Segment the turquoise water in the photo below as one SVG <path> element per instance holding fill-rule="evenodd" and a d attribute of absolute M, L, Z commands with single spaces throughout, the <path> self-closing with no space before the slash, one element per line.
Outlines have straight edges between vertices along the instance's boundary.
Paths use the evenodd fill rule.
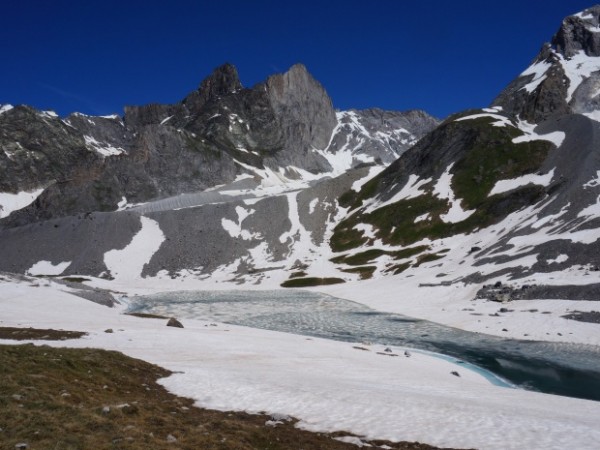
<path fill-rule="evenodd" d="M 476 370 L 497 385 L 518 387 L 550 393 L 600 401 L 600 348 L 592 346 L 514 340 L 468 332 L 437 324 L 400 315 L 375 311 L 363 305 L 318 293 L 298 290 L 272 291 L 187 291 L 162 293 L 131 298 L 129 312 L 145 312 L 181 318 L 194 318 L 344 341 L 407 347 L 434 353 L 470 370 Z"/>

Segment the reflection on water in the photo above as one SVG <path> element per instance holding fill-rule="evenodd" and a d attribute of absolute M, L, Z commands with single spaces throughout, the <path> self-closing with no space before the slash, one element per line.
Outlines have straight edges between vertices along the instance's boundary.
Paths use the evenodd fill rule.
<path fill-rule="evenodd" d="M 129 312 L 145 312 L 181 318 L 195 318 L 345 341 L 375 343 L 385 345 L 406 346 L 451 356 L 486 369 L 518 386 L 544 392 L 589 399 L 600 400 L 600 348 L 591 346 L 511 340 L 459 330 L 430 322 L 393 314 L 375 311 L 363 305 L 322 294 L 306 291 L 191 291 L 171 292 L 135 297 L 129 307 Z"/>

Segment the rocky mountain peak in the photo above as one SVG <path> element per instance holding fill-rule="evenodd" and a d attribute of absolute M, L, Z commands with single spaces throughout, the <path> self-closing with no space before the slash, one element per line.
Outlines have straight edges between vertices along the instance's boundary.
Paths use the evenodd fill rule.
<path fill-rule="evenodd" d="M 506 89 L 495 99 L 492 105 L 502 107 L 505 112 L 533 123 L 539 123 L 550 118 L 572 113 L 595 114 L 600 110 L 600 98 L 597 94 L 597 89 L 600 84 L 600 65 L 597 58 L 600 57 L 600 4 L 568 17 L 563 20 L 558 31 L 554 36 L 550 44 L 545 44 L 530 66 L 508 85 Z"/>
<path fill-rule="evenodd" d="M 295 63 L 286 73 L 273 75 L 266 80 L 265 85 L 270 103 L 275 115 L 282 123 L 295 147 L 305 149 L 311 146 L 318 148 L 326 148 L 333 129 L 337 123 L 334 109 L 330 98 L 321 84 L 313 78 L 304 65 Z"/>
<path fill-rule="evenodd" d="M 596 5 L 579 13 L 566 17 L 563 21 L 559 30 L 552 39 L 552 45 L 556 50 L 567 58 L 571 58 L 581 51 L 585 52 L 586 56 L 600 56 L 600 5 Z"/>
<path fill-rule="evenodd" d="M 242 88 L 236 67 L 230 63 L 226 63 L 213 70 L 211 74 L 202 81 L 198 90 L 201 96 L 202 97 L 207 100 L 211 99 L 234 92 Z"/>
<path fill-rule="evenodd" d="M 186 97 L 183 102 L 191 112 L 198 112 L 205 104 L 222 96 L 238 91 L 243 87 L 240 81 L 236 67 L 228 63 L 226 63 L 213 70 L 211 74 L 202 81 L 198 89 Z"/>

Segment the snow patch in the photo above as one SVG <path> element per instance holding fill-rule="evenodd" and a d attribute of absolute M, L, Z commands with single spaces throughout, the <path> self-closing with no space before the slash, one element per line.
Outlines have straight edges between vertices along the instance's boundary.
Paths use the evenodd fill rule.
<path fill-rule="evenodd" d="M 497 120 L 490 125 L 500 127 L 510 126 L 514 126 L 513 122 L 505 116 L 493 113 L 479 113 L 458 118 L 454 121 L 456 122 L 468 120 L 472 120 L 485 117 L 496 119 Z"/>
<path fill-rule="evenodd" d="M 12 105 L 8 104 L 5 104 L 0 106 L 0 114 L 4 113 L 14 108 Z"/>
<path fill-rule="evenodd" d="M 224 229 L 231 237 L 236 238 L 240 238 L 244 240 L 261 239 L 261 234 L 257 232 L 256 233 L 252 233 L 242 228 L 242 224 L 245 219 L 249 216 L 255 212 L 255 210 L 247 210 L 240 206 L 236 206 L 235 210 L 238 217 L 237 223 L 231 220 L 223 218 L 221 222 Z"/>
<path fill-rule="evenodd" d="M 447 200 L 450 204 L 450 210 L 445 214 L 439 216 L 441 220 L 447 223 L 457 223 L 463 221 L 477 211 L 475 210 L 465 210 L 462 208 L 460 199 L 456 199 L 453 191 L 451 187 L 452 176 L 450 172 L 454 164 L 455 163 L 451 163 L 440 177 L 434 187 L 433 192 L 438 198 Z"/>
<path fill-rule="evenodd" d="M 43 275 L 50 276 L 57 276 L 62 274 L 71 263 L 71 261 L 62 262 L 55 264 L 49 261 L 43 260 L 36 263 L 30 268 L 25 272 L 29 275 L 34 276 L 39 276 Z"/>
<path fill-rule="evenodd" d="M 525 121 L 518 121 L 518 128 L 525 134 L 512 139 L 512 142 L 516 144 L 524 142 L 528 142 L 538 140 L 545 140 L 550 142 L 559 147 L 561 146 L 566 136 L 565 132 L 557 131 L 546 134 L 539 134 L 534 131 L 537 125 L 529 123 Z"/>
<path fill-rule="evenodd" d="M 570 102 L 575 91 L 583 81 L 591 76 L 591 74 L 600 70 L 600 58 L 586 55 L 584 51 L 580 49 L 580 51 L 568 59 L 564 58 L 561 54 L 555 53 L 569 81 L 567 96 L 566 101 Z"/>
<path fill-rule="evenodd" d="M 115 147 L 107 143 L 99 143 L 93 136 L 84 135 L 84 138 L 87 148 L 100 154 L 105 157 L 112 156 L 120 155 L 126 153 L 124 149 L 119 147 Z"/>
<path fill-rule="evenodd" d="M 504 193 L 530 184 L 545 186 L 548 186 L 551 182 L 554 176 L 555 169 L 553 169 L 546 174 L 541 175 L 535 174 L 528 174 L 512 179 L 498 181 L 494 186 L 488 195 L 488 197 L 498 194 Z"/>
<path fill-rule="evenodd" d="M 562 263 L 568 260 L 569 259 L 568 255 L 564 254 L 561 254 L 556 257 L 557 258 L 551 259 L 547 259 L 546 262 L 548 264 L 558 263 Z"/>
<path fill-rule="evenodd" d="M 594 178 L 582 186 L 585 188 L 591 188 L 595 187 L 600 186 L 600 171 L 599 169 L 596 173 L 596 178 Z"/>
<path fill-rule="evenodd" d="M 369 172 L 365 177 L 361 178 L 353 183 L 351 189 L 355 191 L 355 192 L 359 192 L 363 185 L 365 184 L 374 177 L 380 173 L 385 169 L 385 166 L 371 166 L 369 169 Z"/>
<path fill-rule="evenodd" d="M 118 280 L 126 280 L 140 279 L 144 267 L 150 260 L 154 254 L 160 247 L 166 238 L 157 222 L 147 217 L 141 216 L 141 230 L 134 236 L 129 244 L 122 249 L 113 250 L 109 251 L 104 254 L 104 262 L 113 277 Z"/>
<path fill-rule="evenodd" d="M 0 192 L 0 219 L 7 217 L 13 212 L 26 207 L 35 201 L 44 190 L 44 187 L 33 191 L 23 191 L 16 194 L 10 193 L 4 193 Z"/>
<path fill-rule="evenodd" d="M 41 111 L 39 114 L 40 116 L 50 118 L 57 118 L 58 116 L 58 114 L 56 112 L 52 111 Z"/>
<path fill-rule="evenodd" d="M 528 84 L 521 88 L 521 90 L 525 90 L 529 93 L 533 92 L 547 77 L 546 73 L 552 64 L 546 61 L 542 61 L 536 63 L 532 65 L 527 69 L 521 73 L 520 77 L 523 77 L 533 75 L 533 78 Z"/>
<path fill-rule="evenodd" d="M 430 220 L 430 213 L 426 213 L 424 214 L 419 216 L 415 218 L 414 223 L 417 223 L 423 221 Z"/>
<path fill-rule="evenodd" d="M 376 210 L 398 202 L 402 200 L 406 200 L 418 197 L 426 193 L 421 188 L 432 181 L 432 178 L 422 179 L 417 175 L 411 174 L 402 189 L 391 198 L 383 202 L 369 205 L 365 211 L 366 213 L 370 213 Z"/>

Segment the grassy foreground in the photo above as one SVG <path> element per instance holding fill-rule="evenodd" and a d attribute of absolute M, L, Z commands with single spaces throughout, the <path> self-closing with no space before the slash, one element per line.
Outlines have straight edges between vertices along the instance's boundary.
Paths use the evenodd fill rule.
<path fill-rule="evenodd" d="M 319 434 L 296 429 L 292 420 L 273 426 L 266 425 L 271 416 L 206 410 L 194 407 L 192 400 L 178 397 L 168 392 L 155 381 L 169 375 L 170 371 L 116 352 L 93 349 L 69 349 L 27 345 L 0 345 L 0 449 L 14 450 L 19 443 L 26 443 L 28 449 L 287 449 L 356 449 L 356 446 L 334 440 L 334 436 L 344 436 L 349 433 Z M 435 448 L 417 443 L 395 443 L 375 441 L 372 445 L 389 445 L 387 448 L 422 450 Z M 60 339 L 60 332 L 56 332 L 55 338 Z"/>

